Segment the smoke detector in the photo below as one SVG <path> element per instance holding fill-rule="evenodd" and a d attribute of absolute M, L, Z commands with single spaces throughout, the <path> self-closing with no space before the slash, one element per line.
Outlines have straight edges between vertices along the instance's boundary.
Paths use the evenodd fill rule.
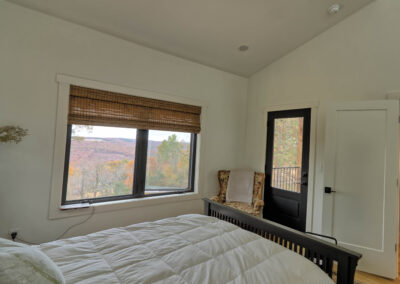
<path fill-rule="evenodd" d="M 238 47 L 238 50 L 242 52 L 244 52 L 248 50 L 249 48 L 249 46 L 247 45 L 242 45 Z"/>
<path fill-rule="evenodd" d="M 328 9 L 328 14 L 332 15 L 336 14 L 340 11 L 341 7 L 341 5 L 336 3 L 336 4 L 331 5 Z"/>

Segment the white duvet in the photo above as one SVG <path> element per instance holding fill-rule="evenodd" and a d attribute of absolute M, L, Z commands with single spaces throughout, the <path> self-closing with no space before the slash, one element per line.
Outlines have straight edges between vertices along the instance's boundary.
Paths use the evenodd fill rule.
<path fill-rule="evenodd" d="M 262 283 L 281 284 L 302 283 L 313 284 L 333 283 L 331 279 L 313 263 L 299 255 L 257 235 L 241 229 L 229 223 L 214 218 L 201 215 L 185 215 L 166 219 L 102 231 L 84 236 L 46 243 L 39 246 L 40 250 L 51 258 L 61 270 L 67 283 L 175 283 Z"/>

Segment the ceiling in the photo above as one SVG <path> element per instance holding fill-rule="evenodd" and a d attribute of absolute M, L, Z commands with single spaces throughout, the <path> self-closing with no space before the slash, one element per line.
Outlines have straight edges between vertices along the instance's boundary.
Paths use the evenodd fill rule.
<path fill-rule="evenodd" d="M 146 0 L 23 0 L 9 0 L 9 1 L 79 24 L 158 50 L 236 74 L 247 77 L 329 28 L 372 1 L 373 0 L 338 0 L 343 7 L 338 14 L 329 15 L 326 10 L 336 1 L 332 0 Z M 250 50 L 244 52 L 238 51 L 238 47 L 243 44 L 248 45 Z"/>

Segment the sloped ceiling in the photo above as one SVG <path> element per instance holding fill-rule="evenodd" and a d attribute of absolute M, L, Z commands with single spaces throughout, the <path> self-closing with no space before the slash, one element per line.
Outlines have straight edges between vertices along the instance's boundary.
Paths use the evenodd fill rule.
<path fill-rule="evenodd" d="M 110 34 L 145 46 L 226 71 L 247 77 L 329 28 L 372 1 L 373 0 L 340 0 L 342 8 L 338 14 L 329 15 L 326 10 L 335 2 L 331 0 L 199 0 L 62 0 L 8 0 L 17 4 Z M 238 52 L 239 45 L 249 45 L 247 52 Z"/>

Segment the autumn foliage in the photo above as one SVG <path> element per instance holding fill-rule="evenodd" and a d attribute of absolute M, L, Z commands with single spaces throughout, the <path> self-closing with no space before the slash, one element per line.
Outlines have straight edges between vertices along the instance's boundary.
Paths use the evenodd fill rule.
<path fill-rule="evenodd" d="M 80 137 L 71 140 L 71 160 L 68 173 L 68 183 L 67 200 L 71 200 L 93 198 L 131 194 L 134 181 L 134 166 L 135 162 L 134 158 L 135 140 L 126 141 L 116 138 L 100 139 L 87 139 Z M 149 148 L 146 169 L 146 194 L 159 190 L 169 190 L 183 189 L 188 187 L 188 182 L 190 151 L 189 143 L 178 141 L 176 135 L 170 135 L 167 140 L 161 142 L 153 141 L 149 141 Z"/>

